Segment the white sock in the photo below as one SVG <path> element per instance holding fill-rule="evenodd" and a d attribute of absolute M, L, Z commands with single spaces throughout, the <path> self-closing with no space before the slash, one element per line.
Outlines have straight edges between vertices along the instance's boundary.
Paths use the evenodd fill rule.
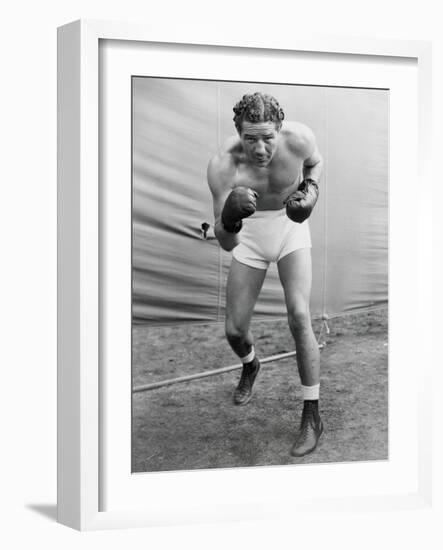
<path fill-rule="evenodd" d="M 319 392 L 320 384 L 315 384 L 317 385 L 310 386 L 306 386 L 302 385 L 302 390 L 303 400 L 318 400 L 319 398 Z"/>
<path fill-rule="evenodd" d="M 243 364 L 249 363 L 254 359 L 255 355 L 255 350 L 253 345 L 249 354 L 245 356 L 240 358 Z"/>

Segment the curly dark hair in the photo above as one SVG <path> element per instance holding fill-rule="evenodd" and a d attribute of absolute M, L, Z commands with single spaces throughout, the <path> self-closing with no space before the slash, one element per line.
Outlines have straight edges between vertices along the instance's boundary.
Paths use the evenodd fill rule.
<path fill-rule="evenodd" d="M 275 123 L 278 130 L 281 128 L 284 117 L 284 113 L 278 102 L 273 96 L 257 92 L 253 94 L 245 94 L 241 100 L 234 106 L 233 110 L 235 114 L 233 119 L 238 132 L 241 133 L 243 119 L 252 122 L 266 122 L 271 121 Z"/>

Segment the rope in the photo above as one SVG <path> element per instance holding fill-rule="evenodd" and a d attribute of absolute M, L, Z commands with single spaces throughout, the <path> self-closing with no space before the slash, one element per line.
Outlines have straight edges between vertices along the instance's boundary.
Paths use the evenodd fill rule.
<path fill-rule="evenodd" d="M 134 393 L 138 393 L 155 389 L 175 384 L 203 378 L 225 373 L 242 368 L 243 364 L 241 363 L 208 371 L 161 381 L 134 387 L 132 391 Z M 296 351 L 292 351 L 267 357 L 267 358 L 260 359 L 260 363 L 263 364 L 288 358 L 296 355 Z M 319 344 L 319 349 L 323 348 L 323 344 Z"/>

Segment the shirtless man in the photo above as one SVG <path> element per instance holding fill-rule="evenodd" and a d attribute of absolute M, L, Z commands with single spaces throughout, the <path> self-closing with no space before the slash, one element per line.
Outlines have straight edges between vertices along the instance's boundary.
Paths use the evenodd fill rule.
<path fill-rule="evenodd" d="M 311 243 L 308 218 L 317 199 L 319 181 L 323 163 L 312 130 L 300 123 L 283 124 L 284 114 L 275 97 L 259 93 L 244 96 L 234 108 L 234 121 L 238 135 L 228 140 L 222 150 L 211 159 L 208 168 L 208 182 L 212 194 L 215 220 L 215 234 L 222 248 L 232 252 L 233 257 L 227 283 L 226 310 L 226 336 L 230 345 L 243 364 L 240 380 L 234 394 L 234 404 L 246 405 L 251 398 L 253 384 L 260 368 L 260 362 L 255 353 L 250 326 L 251 316 L 270 262 L 277 262 L 279 277 L 284 290 L 289 326 L 296 344 L 298 369 L 301 380 L 304 403 L 300 428 L 291 452 L 295 456 L 303 456 L 315 449 L 323 429 L 318 409 L 320 360 L 318 347 L 311 325 L 309 305 L 311 286 Z"/>

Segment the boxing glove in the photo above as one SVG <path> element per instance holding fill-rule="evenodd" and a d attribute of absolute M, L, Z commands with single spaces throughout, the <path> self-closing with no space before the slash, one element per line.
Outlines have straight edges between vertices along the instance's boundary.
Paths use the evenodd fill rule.
<path fill-rule="evenodd" d="M 288 197 L 285 202 L 287 216 L 293 221 L 297 223 L 301 223 L 309 217 L 318 199 L 319 191 L 317 183 L 313 180 L 309 179 L 304 179 L 297 190 L 297 191 Z"/>
<path fill-rule="evenodd" d="M 251 189 L 241 186 L 240 186 L 233 189 L 226 199 L 221 216 L 222 225 L 227 232 L 234 233 L 238 233 L 242 226 L 242 219 L 252 215 L 256 209 L 256 201 L 258 197 L 257 193 Z"/>

